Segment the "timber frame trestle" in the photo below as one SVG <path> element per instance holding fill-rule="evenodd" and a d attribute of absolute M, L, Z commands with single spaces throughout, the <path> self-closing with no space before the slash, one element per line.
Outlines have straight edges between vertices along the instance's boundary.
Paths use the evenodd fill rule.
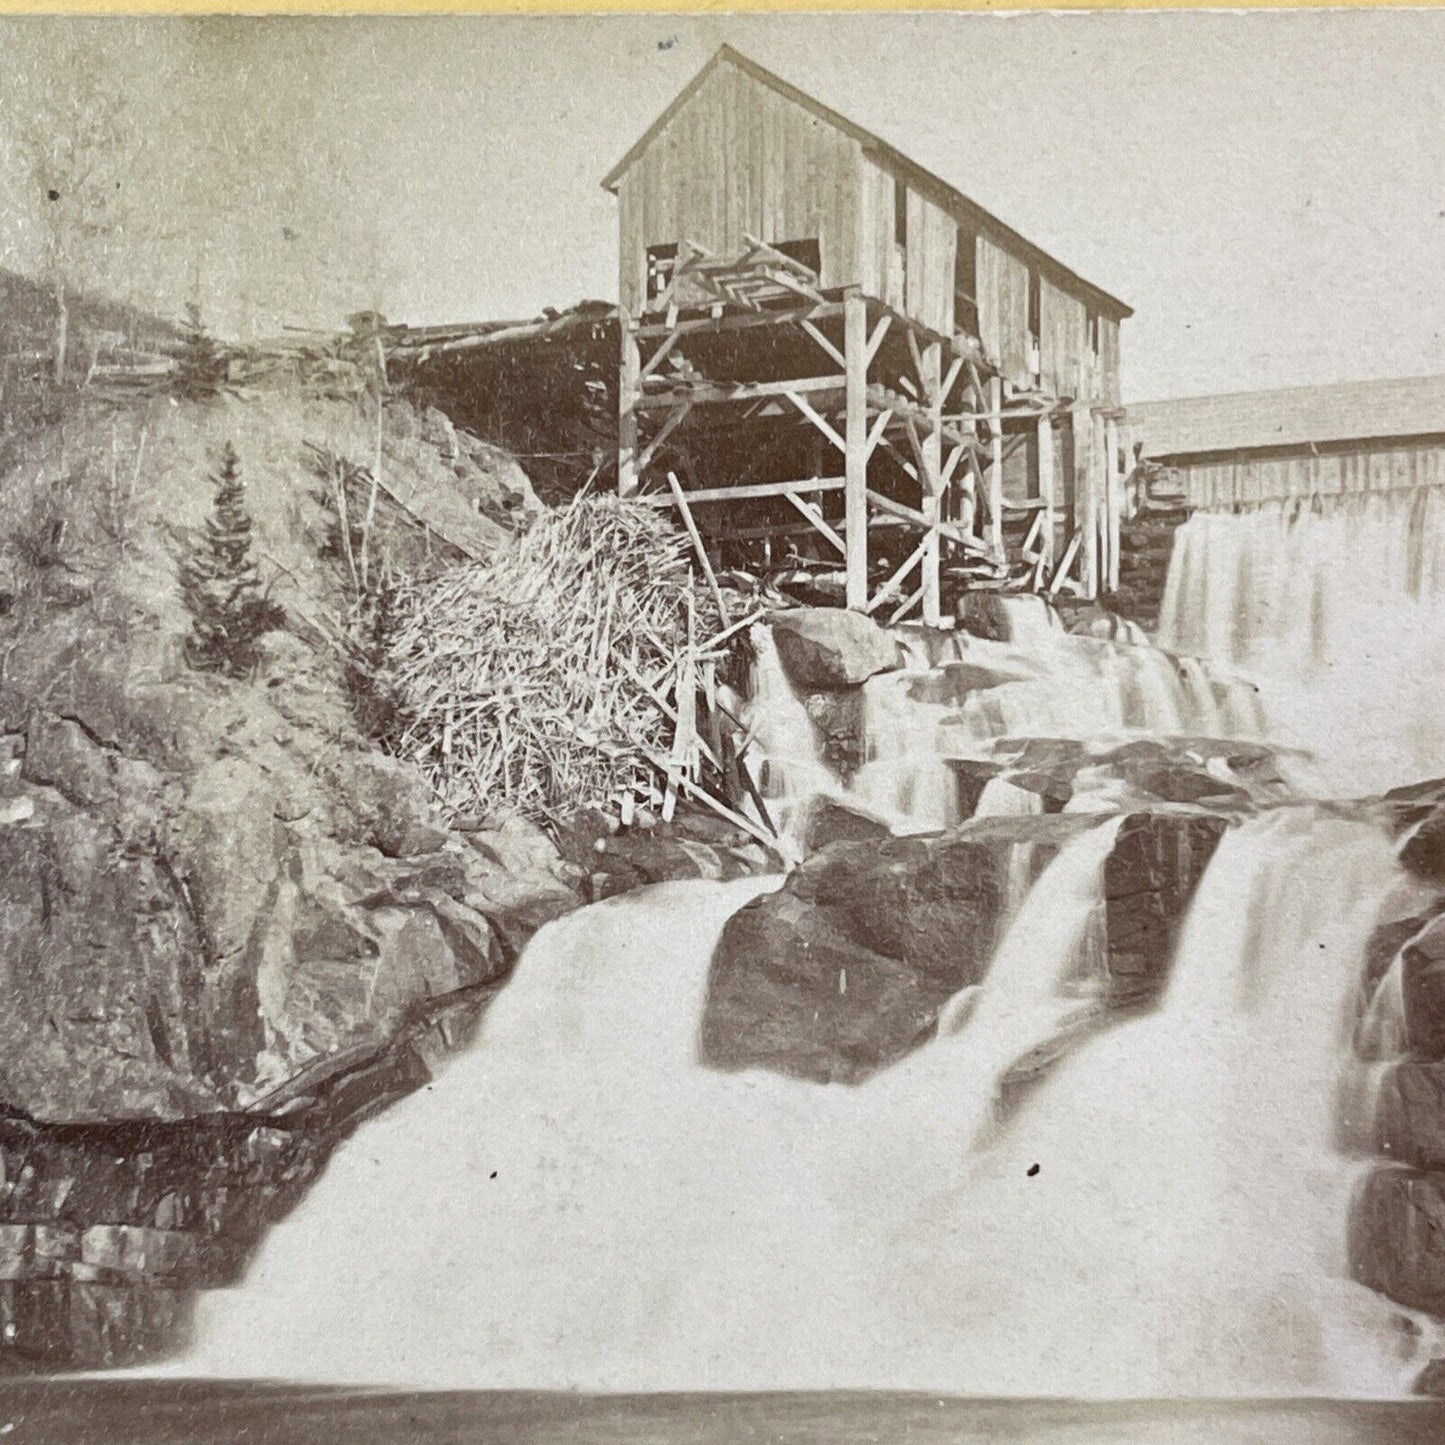
<path fill-rule="evenodd" d="M 1010 385 L 988 366 L 975 339 L 940 335 L 855 288 L 825 293 L 806 264 L 750 236 L 741 255 L 719 259 L 697 244 L 682 244 L 665 283 L 641 318 L 622 314 L 619 386 L 619 491 L 682 509 L 688 528 L 712 549 L 742 538 L 810 536 L 816 566 L 842 567 L 842 598 L 848 607 L 894 622 L 916 613 L 933 626 L 944 617 L 945 591 L 1025 589 L 1090 598 L 1116 585 L 1123 490 L 1119 412 Z M 1005 496 L 1005 458 L 1021 444 L 1036 458 L 1037 496 L 1011 501 Z M 727 465 L 726 448 L 745 444 L 746 465 Z M 789 467 L 789 462 L 811 447 L 812 465 Z M 1069 456 L 1055 457 L 1061 437 L 1068 437 Z"/>

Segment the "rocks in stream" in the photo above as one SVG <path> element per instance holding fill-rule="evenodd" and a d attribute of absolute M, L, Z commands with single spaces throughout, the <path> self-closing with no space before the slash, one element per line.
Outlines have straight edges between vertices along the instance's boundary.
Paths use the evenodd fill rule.
<path fill-rule="evenodd" d="M 1445 1170 L 1445 1063 L 1410 1059 L 1402 1061 L 1389 1068 L 1380 1082 L 1374 1124 L 1374 1144 L 1377 1152 L 1402 1164 L 1425 1170 Z"/>
<path fill-rule="evenodd" d="M 1356 1196 L 1350 1217 L 1349 1250 L 1351 1273 L 1356 1280 L 1406 1306 L 1438 1315 L 1445 1314 L 1445 1174 L 1398 1167 L 1381 1169 L 1369 1175 Z"/>
<path fill-rule="evenodd" d="M 877 673 L 897 668 L 902 660 L 899 644 L 888 631 L 862 613 L 833 608 L 803 608 L 774 613 L 771 619 L 773 637 L 782 666 L 794 688 L 800 692 L 855 687 Z"/>
<path fill-rule="evenodd" d="M 1410 1049 L 1416 1056 L 1431 1059 L 1445 1059 L 1445 915 L 1441 915 L 1423 926 L 1401 950 L 1405 1030 Z"/>
<path fill-rule="evenodd" d="M 997 818 L 933 837 L 834 841 L 797 868 L 780 891 L 757 899 L 728 921 L 713 960 L 701 1034 L 701 1058 L 717 1068 L 764 1067 L 818 1082 L 860 1082 L 929 1038 L 949 997 L 984 978 L 1009 907 L 1009 866 L 1015 846 L 1029 844 L 1031 868 L 1040 870 L 1061 844 L 1094 821 L 1082 814 Z M 1187 814 L 1138 814 L 1125 819 L 1105 869 L 1101 996 L 1113 1007 L 1137 1008 L 1157 995 L 1164 982 L 1175 933 L 1196 884 L 1227 824 L 1223 818 Z"/>

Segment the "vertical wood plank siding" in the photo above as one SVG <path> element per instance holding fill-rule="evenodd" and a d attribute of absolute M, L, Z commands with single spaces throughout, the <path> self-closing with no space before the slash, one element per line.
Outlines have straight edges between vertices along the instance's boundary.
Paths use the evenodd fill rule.
<path fill-rule="evenodd" d="M 1042 387 L 1056 396 L 1075 396 L 1087 344 L 1087 312 L 1083 302 L 1063 291 L 1046 278 L 1041 281 L 1040 354 L 1040 374 Z"/>
<path fill-rule="evenodd" d="M 748 234 L 773 242 L 818 239 L 823 287 L 830 289 L 854 286 L 946 337 L 953 334 L 955 257 L 961 217 L 949 209 L 948 195 L 906 184 L 907 249 L 901 262 L 895 243 L 895 162 L 734 64 L 717 65 L 666 121 L 617 181 L 620 213 L 619 295 L 622 308 L 635 317 L 645 309 L 647 247 L 693 241 L 720 255 L 738 254 Z M 970 215 L 963 220 L 976 251 L 978 328 L 986 359 L 1007 380 L 1022 387 L 1031 384 L 1029 318 L 1030 260 L 1013 252 L 1018 243 Z M 1043 385 L 1058 395 L 1075 395 L 1081 373 L 1094 376 L 1094 400 L 1118 405 L 1118 320 L 1100 318 L 1098 362 L 1088 355 L 1088 312 L 1084 297 L 1051 271 L 1041 281 L 1040 371 Z"/>
<path fill-rule="evenodd" d="M 1025 262 L 1003 250 L 988 238 L 979 237 L 979 285 L 980 337 L 986 358 L 1006 380 L 1024 386 L 1030 380 L 1028 314 L 1029 268 Z"/>
<path fill-rule="evenodd" d="M 1403 441 L 1362 445 L 1357 448 L 1291 456 L 1249 457 L 1199 462 L 1179 468 L 1186 504 L 1196 508 L 1223 509 L 1260 502 L 1318 495 L 1409 489 L 1426 486 L 1445 486 L 1445 441 L 1433 439 L 1419 442 Z"/>
<path fill-rule="evenodd" d="M 858 142 L 734 67 L 718 66 L 618 181 L 620 219 L 619 298 L 627 312 L 640 314 L 645 301 L 647 247 L 692 240 L 720 255 L 738 252 L 747 233 L 771 242 L 818 238 L 825 288 L 858 283 L 858 201 L 861 148 Z"/>

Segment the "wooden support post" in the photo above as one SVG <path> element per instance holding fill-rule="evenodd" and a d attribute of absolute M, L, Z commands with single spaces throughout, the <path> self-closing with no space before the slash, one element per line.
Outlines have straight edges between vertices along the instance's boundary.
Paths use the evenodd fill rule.
<path fill-rule="evenodd" d="M 864 611 L 868 602 L 867 407 L 868 340 L 866 303 L 861 295 L 852 292 L 845 297 L 845 358 L 846 364 L 845 485 L 846 604 L 850 609 Z"/>
<path fill-rule="evenodd" d="M 935 340 L 925 347 L 920 358 L 920 372 L 929 413 L 927 434 L 922 439 L 920 454 L 922 477 L 922 510 L 929 524 L 922 561 L 922 615 L 925 625 L 938 626 L 941 620 L 940 575 L 940 540 L 938 526 L 942 496 L 942 421 L 941 344 Z"/>
<path fill-rule="evenodd" d="M 1003 405 L 1002 382 L 1001 377 L 993 376 L 989 380 L 988 395 L 988 407 L 990 414 L 991 441 L 988 472 L 989 542 L 996 559 L 1002 561 L 1004 557 L 1003 516 L 1003 434 L 1001 413 Z"/>
<path fill-rule="evenodd" d="M 1120 526 L 1121 521 L 1123 480 L 1120 465 L 1120 430 L 1118 422 L 1112 418 L 1105 421 L 1105 512 L 1104 529 L 1107 559 L 1104 571 L 1105 585 L 1108 592 L 1116 592 L 1119 584 Z"/>
<path fill-rule="evenodd" d="M 1098 592 L 1099 560 L 1098 537 L 1100 446 L 1096 445 L 1094 417 L 1090 408 L 1086 405 L 1073 408 L 1072 431 L 1074 443 L 1073 490 L 1073 526 L 1080 541 L 1079 573 L 1082 597 L 1094 599 Z"/>
<path fill-rule="evenodd" d="M 1051 415 L 1046 413 L 1040 416 L 1037 426 L 1038 477 L 1043 519 L 1039 553 L 1043 575 L 1047 576 L 1052 571 L 1056 541 L 1055 441 Z"/>
<path fill-rule="evenodd" d="M 1108 530 L 1109 492 L 1108 445 L 1107 420 L 1100 411 L 1093 414 L 1093 440 L 1090 475 L 1095 497 L 1093 517 L 1094 553 L 1094 598 L 1100 597 L 1106 590 L 1110 552 Z"/>
<path fill-rule="evenodd" d="M 618 395 L 619 423 L 618 492 L 624 496 L 635 494 L 639 488 L 637 403 L 641 393 L 640 375 L 641 371 L 640 349 L 635 323 L 624 309 L 619 314 L 621 346 Z"/>

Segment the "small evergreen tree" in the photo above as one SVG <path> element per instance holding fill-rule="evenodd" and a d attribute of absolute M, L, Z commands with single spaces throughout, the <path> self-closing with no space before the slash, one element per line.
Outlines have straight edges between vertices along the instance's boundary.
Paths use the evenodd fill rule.
<path fill-rule="evenodd" d="M 173 381 L 174 393 L 183 399 L 197 401 L 212 398 L 219 393 L 227 378 L 228 364 L 224 350 L 210 335 L 204 326 L 198 306 L 193 302 L 187 304 L 183 330 L 182 344 Z"/>
<path fill-rule="evenodd" d="M 229 441 L 223 451 L 219 470 L 212 478 L 215 489 L 214 506 L 203 537 L 181 561 L 180 582 L 183 599 L 193 620 L 187 647 L 187 659 L 194 668 L 238 678 L 248 675 L 257 663 L 256 640 L 284 623 L 284 611 L 263 594 L 252 550 L 252 521 L 246 509 L 239 460 Z"/>

